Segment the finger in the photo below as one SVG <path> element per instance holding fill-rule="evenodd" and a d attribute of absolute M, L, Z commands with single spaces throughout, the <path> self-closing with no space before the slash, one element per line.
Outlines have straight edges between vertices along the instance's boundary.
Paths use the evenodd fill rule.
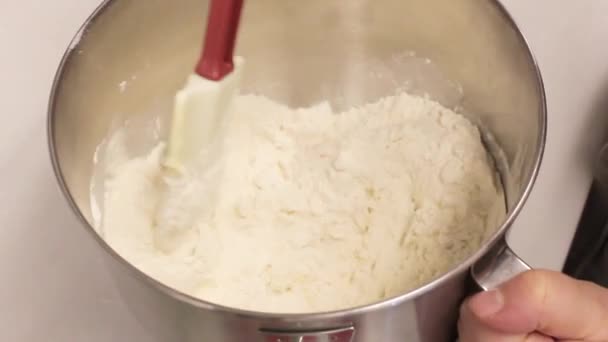
<path fill-rule="evenodd" d="M 601 341 L 608 340 L 608 290 L 588 282 L 578 281 L 556 272 L 546 271 L 531 271 L 520 275 L 495 290 L 478 294 L 467 302 L 467 306 L 479 320 L 493 329 L 508 333 L 523 334 L 537 331 L 549 336 L 564 340 L 582 340 Z"/>
<path fill-rule="evenodd" d="M 553 342 L 553 339 L 543 335 L 535 333 L 529 334 L 511 334 L 495 330 L 481 322 L 469 309 L 466 304 L 462 306 L 460 316 L 458 323 L 459 342 Z"/>

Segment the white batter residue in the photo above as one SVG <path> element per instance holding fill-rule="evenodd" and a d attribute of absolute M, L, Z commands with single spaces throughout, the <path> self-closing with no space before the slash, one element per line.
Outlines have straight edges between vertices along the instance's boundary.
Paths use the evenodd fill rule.
<path fill-rule="evenodd" d="M 505 214 L 503 194 L 493 164 L 482 143 L 478 129 L 464 117 L 430 100 L 402 93 L 365 106 L 334 114 L 328 104 L 294 110 L 260 96 L 242 95 L 235 99 L 233 115 L 227 121 L 221 156 L 216 162 L 187 180 L 188 199 L 197 203 L 185 204 L 185 208 L 197 208 L 185 214 L 195 218 L 188 237 L 175 252 L 164 254 L 155 245 L 153 220 L 159 199 L 160 162 L 164 145 L 157 146 L 148 155 L 132 158 L 125 156 L 124 132 L 120 131 L 112 137 L 107 152 L 105 191 L 101 234 L 122 256 L 149 275 L 176 289 L 211 302 L 237 308 L 276 313 L 315 312 L 342 309 L 370 303 L 411 290 L 442 274 L 473 253 Z"/>

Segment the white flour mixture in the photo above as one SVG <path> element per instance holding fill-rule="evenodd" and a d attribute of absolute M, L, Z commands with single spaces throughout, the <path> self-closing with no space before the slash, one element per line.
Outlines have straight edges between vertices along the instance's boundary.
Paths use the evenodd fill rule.
<path fill-rule="evenodd" d="M 106 153 L 105 190 L 101 235 L 124 257 L 149 275 L 174 288 L 211 302 L 244 309 L 271 312 L 311 312 L 340 309 L 365 304 L 408 291 L 443 273 L 475 251 L 505 213 L 503 195 L 493 165 L 482 144 L 478 129 L 465 118 L 427 99 L 402 94 L 341 113 L 333 113 L 327 103 L 304 109 L 293 110 L 262 97 L 247 95 L 239 96 L 235 101 L 234 115 L 227 121 L 221 157 L 204 171 L 189 178 L 183 212 L 194 223 L 174 253 L 166 254 L 156 249 L 153 219 L 159 195 L 160 160 L 163 146 L 159 145 L 147 155 L 132 158 L 125 155 L 124 130 L 112 136 Z"/>

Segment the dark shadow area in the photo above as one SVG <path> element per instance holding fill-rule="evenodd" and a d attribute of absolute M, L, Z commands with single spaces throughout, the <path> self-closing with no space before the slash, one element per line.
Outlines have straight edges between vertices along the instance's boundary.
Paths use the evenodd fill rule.
<path fill-rule="evenodd" d="M 599 141 L 588 143 L 581 143 L 580 150 L 581 162 L 589 165 L 593 168 L 594 180 L 580 220 L 563 269 L 564 273 L 576 278 L 595 282 L 608 288 L 608 149 L 600 150 L 601 146 L 608 141 L 608 83 L 599 90 L 598 102 L 593 105 L 593 114 L 587 124 L 587 130 L 590 134 L 597 133 Z"/>
<path fill-rule="evenodd" d="M 603 286 L 608 287 L 608 208 L 607 193 L 599 181 L 595 181 L 592 187 L 587 201 L 574 239 L 564 268 L 564 273 L 579 279 L 592 281 Z"/>

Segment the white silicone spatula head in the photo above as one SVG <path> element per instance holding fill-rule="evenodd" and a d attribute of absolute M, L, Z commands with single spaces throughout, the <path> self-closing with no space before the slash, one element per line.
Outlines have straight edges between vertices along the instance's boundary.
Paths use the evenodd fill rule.
<path fill-rule="evenodd" d="M 204 44 L 199 61 L 195 69 L 196 73 L 190 76 L 184 88 L 176 94 L 171 129 L 164 163 L 167 168 L 179 170 L 196 158 L 200 151 L 209 145 L 214 133 L 217 129 L 222 116 L 227 110 L 230 100 L 236 91 L 236 86 L 239 79 L 242 60 L 233 61 L 233 53 L 243 0 L 212 0 L 210 4 L 208 21 Z"/>

